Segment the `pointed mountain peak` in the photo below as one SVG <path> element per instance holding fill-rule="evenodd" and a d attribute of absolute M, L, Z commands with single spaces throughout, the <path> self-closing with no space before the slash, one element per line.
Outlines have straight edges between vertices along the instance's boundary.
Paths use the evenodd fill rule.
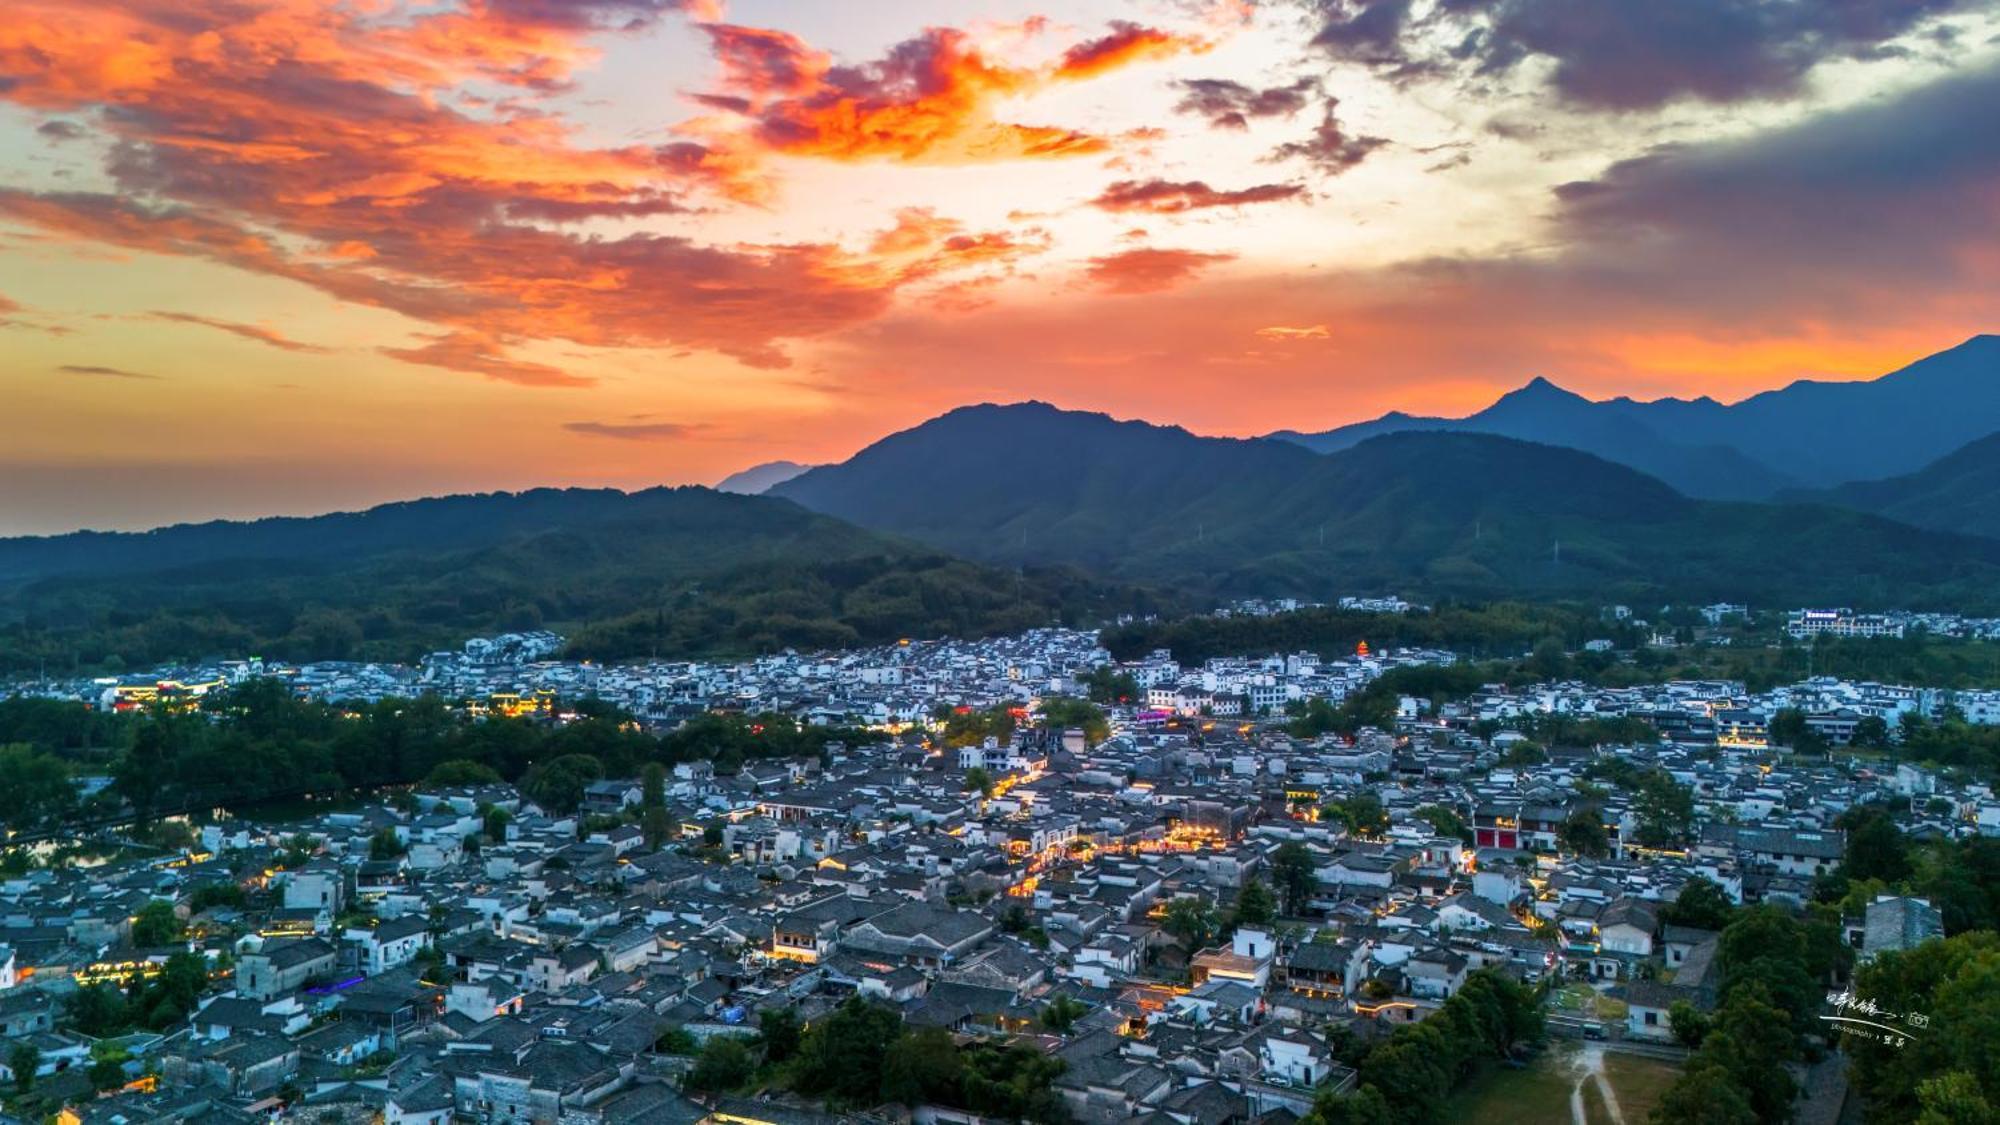
<path fill-rule="evenodd" d="M 1544 408 L 1590 404 L 1590 400 L 1556 385 L 1544 377 L 1538 376 L 1523 386 L 1504 395 L 1483 411 L 1482 415 L 1497 410 L 1518 409 L 1523 407 Z"/>
<path fill-rule="evenodd" d="M 1581 397 L 1558 386 L 1545 377 L 1537 376 L 1511 395 L 1528 396 L 1575 398 Z"/>

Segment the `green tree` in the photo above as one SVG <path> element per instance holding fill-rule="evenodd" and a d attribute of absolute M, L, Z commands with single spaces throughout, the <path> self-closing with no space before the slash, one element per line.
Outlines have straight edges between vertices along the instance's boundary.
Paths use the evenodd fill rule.
<path fill-rule="evenodd" d="M 1414 815 L 1429 824 L 1438 836 L 1460 839 L 1469 843 L 1473 837 L 1463 818 L 1455 811 L 1442 805 L 1428 804 L 1416 809 Z"/>
<path fill-rule="evenodd" d="M 881 1062 L 881 1099 L 911 1106 L 935 1101 L 949 1104 L 958 1100 L 965 1067 L 960 1053 L 949 1032 L 942 1028 L 927 1027 L 902 1036 L 890 1044 Z"/>
<path fill-rule="evenodd" d="M 207 991 L 210 984 L 207 961 L 202 955 L 176 952 L 167 959 L 160 974 L 145 986 L 131 1006 L 142 1014 L 141 1020 L 149 1029 L 160 1030 L 179 1023 L 196 1010 L 198 998 Z"/>
<path fill-rule="evenodd" d="M 400 836 L 394 827 L 386 826 L 376 831 L 370 838 L 369 849 L 369 859 L 379 861 L 393 859 L 406 854 L 407 850 Z"/>
<path fill-rule="evenodd" d="M 1771 1003 L 1760 987 L 1753 985 L 1740 989 L 1726 1001 L 1704 1043 L 1703 1054 L 1715 1060 L 1726 1071 L 1760 1121 L 1775 1121 L 1787 1119 L 1797 1088 L 1786 1065 L 1797 1056 L 1797 1037 L 1787 1012 Z"/>
<path fill-rule="evenodd" d="M 1359 792 L 1327 805 L 1324 812 L 1345 825 L 1352 834 L 1363 836 L 1373 836 L 1385 831 L 1388 825 L 1388 819 L 1379 797 L 1371 792 Z"/>
<path fill-rule="evenodd" d="M 1077 728 L 1083 731 L 1087 745 L 1095 746 L 1109 736 L 1110 726 L 1106 714 L 1102 708 L 1087 700 L 1058 696 L 1044 698 L 1039 708 L 1044 722 L 1055 729 Z"/>
<path fill-rule="evenodd" d="M 1877 750 L 1887 749 L 1890 743 L 1888 724 L 1878 715 L 1868 715 L 1857 721 L 1850 737 L 1850 745 Z"/>
<path fill-rule="evenodd" d="M 1684 840 L 1692 829 L 1694 820 L 1694 805 L 1692 789 L 1675 781 L 1663 771 L 1655 770 L 1645 775 L 1640 783 L 1634 804 L 1639 822 L 1637 840 L 1647 847 L 1661 847 L 1679 843 Z"/>
<path fill-rule="evenodd" d="M 70 1026 L 79 1033 L 98 1038 L 104 1038 L 121 1033 L 127 1026 L 127 1000 L 113 985 L 102 984 L 79 988 L 64 999 L 64 1014 Z"/>
<path fill-rule="evenodd" d="M 1079 683 L 1085 687 L 1091 700 L 1101 704 L 1128 704 L 1142 699 L 1142 693 L 1136 681 L 1130 674 L 1119 671 L 1113 666 L 1107 665 L 1095 669 L 1079 678 Z"/>
<path fill-rule="evenodd" d="M 1312 853 L 1305 845 L 1297 841 L 1288 841 L 1280 846 L 1272 855 L 1272 874 L 1286 914 L 1297 917 L 1305 912 L 1318 886 L 1317 865 Z"/>
<path fill-rule="evenodd" d="M 1249 925 L 1258 926 L 1270 924 L 1276 918 L 1276 900 L 1270 889 L 1259 879 L 1253 878 L 1244 883 L 1240 889 L 1232 911 L 1231 926 Z"/>
<path fill-rule="evenodd" d="M 425 787 L 446 787 L 493 784 L 503 780 L 497 772 L 485 764 L 467 759 L 459 758 L 439 763 L 424 778 Z"/>
<path fill-rule="evenodd" d="M 8 1066 L 13 1075 L 16 1092 L 25 1095 L 33 1088 L 42 1059 L 40 1047 L 31 1041 L 23 1039 L 15 1042 L 9 1049 Z"/>
<path fill-rule="evenodd" d="M 803 1026 L 796 1012 L 789 1007 L 765 1009 L 760 1015 L 759 1022 L 760 1035 L 766 1059 L 773 1063 L 785 1062 L 797 1053 L 803 1034 Z"/>
<path fill-rule="evenodd" d="M 1380 1088 L 1372 1084 L 1364 1084 L 1350 1094 L 1341 1094 L 1328 1091 L 1321 1093 L 1315 1102 L 1309 1121 L 1321 1125 L 1397 1125 L 1397 1120 Z"/>
<path fill-rule="evenodd" d="M 1856 970 L 1852 991 L 1888 1011 L 1926 1015 L 1931 1025 L 1899 1044 L 1855 1035 L 1844 1036 L 1841 1047 L 1851 1060 L 1850 1079 L 1869 1107 L 1869 1121 L 1882 1124 L 1918 1120 L 1927 1108 L 1920 1088 L 1927 1081 L 1957 1072 L 1970 1076 L 1987 1103 L 2000 1104 L 2000 1048 L 1996 1048 L 1996 1034 L 2000 1034 L 2000 936 L 1985 930 L 1928 942 L 1914 950 L 1885 952 Z M 1939 1113 L 1948 1112 L 1946 1096 L 1955 1091 L 1939 1087 L 1933 1098 Z"/>
<path fill-rule="evenodd" d="M 0 823 L 17 830 L 28 831 L 61 823 L 73 813 L 77 802 L 76 788 L 70 780 L 68 763 L 54 754 L 42 752 L 26 744 L 0 746 Z"/>
<path fill-rule="evenodd" d="M 2000 1119 L 2000 1112 L 1972 1074 L 1961 1070 L 1955 1070 L 1921 1082 L 1918 1087 L 1918 1100 L 1922 1109 L 1916 1125 L 1987 1125 Z"/>
<path fill-rule="evenodd" d="M 884 1059 L 889 1047 L 903 1035 L 901 1017 L 894 1010 L 855 998 L 814 1022 L 805 1033 L 793 1065 L 793 1085 L 803 1094 L 825 1097 L 846 1105 L 872 1104 L 879 1099 Z"/>
<path fill-rule="evenodd" d="M 1874 805 L 1860 805 L 1850 809 L 1839 818 L 1838 824 L 1848 831 L 1841 873 L 1850 879 L 1878 879 L 1893 885 L 1909 877 L 1912 872 L 1908 840 L 1887 810 Z"/>
<path fill-rule="evenodd" d="M 993 778 L 987 770 L 981 767 L 972 767 L 966 771 L 961 788 L 965 791 L 979 793 L 983 796 L 991 796 L 995 787 Z"/>
<path fill-rule="evenodd" d="M 656 850 L 664 845 L 672 835 L 673 825 L 665 806 L 665 768 L 656 762 L 647 764 L 641 775 L 642 784 L 641 819 L 647 848 Z"/>
<path fill-rule="evenodd" d="M 1204 899 L 1197 896 L 1181 896 L 1173 899 L 1167 906 L 1162 922 L 1162 929 L 1180 940 L 1182 947 L 1190 952 L 1205 948 L 1215 935 L 1217 927 L 1217 918 L 1213 907 Z"/>
<path fill-rule="evenodd" d="M 505 843 L 507 827 L 512 818 L 506 809 L 492 805 L 482 814 L 482 828 L 489 843 Z"/>
<path fill-rule="evenodd" d="M 1651 1117 L 1652 1125 L 1759 1125 L 1760 1119 L 1729 1072 L 1719 1063 L 1698 1056 L 1666 1092 Z"/>
<path fill-rule="evenodd" d="M 1669 1010 L 1669 1025 L 1675 1038 L 1681 1045 L 1691 1048 L 1699 1048 L 1709 1028 L 1709 1018 L 1691 1003 L 1685 1000 L 1675 1000 Z"/>
<path fill-rule="evenodd" d="M 684 1080 L 688 1089 L 706 1092 L 727 1092 L 741 1087 L 755 1074 L 756 1064 L 748 1048 L 739 1037 L 732 1035 L 715 1035 L 708 1039 Z"/>
<path fill-rule="evenodd" d="M 669 1028 L 660 1034 L 654 1045 L 655 1051 L 661 1054 L 682 1057 L 691 1057 L 699 1054 L 700 1046 L 692 1034 L 683 1027 L 676 1026 Z"/>
<path fill-rule="evenodd" d="M 1719 931 L 1728 925 L 1736 907 L 1720 885 L 1704 877 L 1696 876 L 1689 879 L 1682 887 L 1675 900 L 1664 913 L 1669 923 L 1682 926 Z"/>
<path fill-rule="evenodd" d="M 1588 857 L 1601 857 L 1609 854 L 1610 848 L 1609 836 L 1599 814 L 1595 809 L 1583 808 L 1572 813 L 1561 825 L 1557 834 L 1562 847 L 1567 852 Z"/>
<path fill-rule="evenodd" d="M 1090 1011 L 1089 1006 L 1080 1000 L 1064 995 L 1057 995 L 1044 1006 L 1039 1018 L 1044 1027 L 1058 1035 L 1067 1035 L 1077 1020 Z"/>
<path fill-rule="evenodd" d="M 1774 745 L 1791 747 L 1796 745 L 1809 733 L 1804 712 L 1797 708 L 1783 708 L 1774 713 L 1767 726 L 1767 739 Z"/>
<path fill-rule="evenodd" d="M 533 766 L 521 780 L 521 790 L 544 809 L 561 814 L 573 812 L 578 808 L 587 787 L 604 776 L 603 765 L 597 757 L 586 754 L 567 754 Z"/>
<path fill-rule="evenodd" d="M 142 907 L 131 923 L 130 933 L 132 945 L 141 948 L 150 948 L 171 945 L 181 940 L 184 930 L 173 903 L 155 898 Z"/>
<path fill-rule="evenodd" d="M 100 1091 L 112 1089 L 123 1085 L 126 1080 L 126 1075 L 123 1059 L 107 1055 L 93 1059 L 86 1073 L 93 1088 Z"/>

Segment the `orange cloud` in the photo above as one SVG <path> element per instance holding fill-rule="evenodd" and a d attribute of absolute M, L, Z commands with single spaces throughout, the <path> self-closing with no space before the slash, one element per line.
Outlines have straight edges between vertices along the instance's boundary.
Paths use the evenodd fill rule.
<path fill-rule="evenodd" d="M 1065 79 L 1078 79 L 1094 77 L 1142 60 L 1168 58 L 1178 54 L 1204 52 L 1212 46 L 1207 41 L 1125 21 L 1114 21 L 1110 34 L 1073 46 L 1064 52 L 1056 68 L 1056 76 Z"/>
<path fill-rule="evenodd" d="M 723 25 L 706 28 L 723 68 L 723 90 L 703 98 L 709 105 L 748 118 L 735 142 L 763 151 L 838 160 L 886 159 L 910 163 L 962 163 L 1085 155 L 1109 149 L 1107 138 L 1069 128 L 1001 121 L 994 114 L 1002 98 L 1031 94 L 1055 84 L 1089 79 L 1138 62 L 1206 48 L 1203 40 L 1134 24 L 1118 22 L 1107 36 L 1072 46 L 1048 67 L 1019 66 L 991 57 L 965 30 L 933 27 L 891 49 L 884 58 L 862 66 L 835 66 L 827 55 L 780 31 Z"/>
<path fill-rule="evenodd" d="M 501 353 L 496 341 L 471 332 L 455 332 L 431 337 L 424 345 L 407 348 L 380 347 L 381 354 L 411 363 L 479 374 L 502 381 L 531 386 L 588 386 L 593 380 L 573 375 L 553 366 L 510 359 Z"/>
<path fill-rule="evenodd" d="M 1041 248 L 1035 237 L 942 230 L 902 255 L 856 253 L 833 243 L 720 247 L 651 232 L 612 238 L 559 226 L 678 213 L 691 192 L 743 190 L 752 158 L 692 142 L 583 146 L 565 120 L 515 101 L 456 97 L 465 81 L 500 81 L 535 89 L 560 85 L 595 55 L 591 37 L 617 33 L 677 6 L 660 0 L 476 0 L 410 17 L 374 5 L 329 6 L 308 0 L 125 0 L 31 0 L 0 26 L 0 98 L 46 111 L 95 110 L 111 144 L 104 170 L 116 191 L 40 193 L 0 188 L 0 216 L 60 236 L 162 254 L 200 257 L 314 286 L 341 299 L 399 311 L 437 329 L 430 343 L 382 350 L 395 358 L 535 386 L 579 386 L 572 374 L 506 355 L 510 341 L 558 339 L 599 346 L 675 344 L 715 349 L 758 367 L 786 364 L 782 342 L 816 336 L 880 314 L 900 286 L 961 269 L 977 270 Z M 824 86 L 828 68 L 777 35 L 736 37 L 736 80 L 771 97 L 797 85 Z M 952 46 L 931 61 L 958 82 L 1007 88 L 1009 71 L 986 66 L 969 47 Z M 752 39 L 768 54 L 798 54 L 799 78 L 748 62 Z"/>
<path fill-rule="evenodd" d="M 1090 259 L 1085 275 L 1089 282 L 1102 291 L 1124 295 L 1152 293 L 1173 288 L 1191 279 L 1209 266 L 1233 259 L 1231 254 L 1208 253 L 1179 249 L 1139 248 Z"/>

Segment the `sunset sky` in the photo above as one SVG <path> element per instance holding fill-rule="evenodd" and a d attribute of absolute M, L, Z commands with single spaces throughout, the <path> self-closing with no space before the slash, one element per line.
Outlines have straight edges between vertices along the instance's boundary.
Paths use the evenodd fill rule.
<path fill-rule="evenodd" d="M 770 458 L 827 461 L 960 403 L 1034 398 L 1229 435 L 1328 427 L 1394 410 L 1462 414 L 1539 374 L 1587 395 L 1739 397 L 1802 377 L 1869 378 L 2000 323 L 2000 3 L 1945 0 L 1169 0 L 1058 4 L 766 0 L 9 0 L 0 39 L 0 534 L 336 509 L 451 490 L 702 482 Z"/>

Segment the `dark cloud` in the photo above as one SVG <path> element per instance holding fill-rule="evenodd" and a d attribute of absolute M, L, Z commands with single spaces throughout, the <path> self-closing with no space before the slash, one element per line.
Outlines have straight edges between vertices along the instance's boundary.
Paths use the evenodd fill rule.
<path fill-rule="evenodd" d="M 53 142 L 64 142 L 79 139 L 87 135 L 86 130 L 75 122 L 61 119 L 51 119 L 40 123 L 35 130 L 37 134 Z"/>
<path fill-rule="evenodd" d="M 1176 108 L 1177 112 L 1199 116 L 1207 120 L 1212 128 L 1246 129 L 1251 118 L 1291 117 L 1308 105 L 1317 84 L 1314 79 L 1304 78 L 1286 85 L 1258 88 L 1227 79 L 1197 79 L 1180 81 L 1177 85 L 1184 93 Z"/>
<path fill-rule="evenodd" d="M 1327 175 L 1338 175 L 1358 165 L 1377 149 L 1389 143 L 1385 138 L 1347 133 L 1337 114 L 1338 99 L 1328 96 L 1324 100 L 1321 121 L 1305 139 L 1276 146 L 1269 157 L 1274 160 L 1297 158 L 1305 160 Z"/>
<path fill-rule="evenodd" d="M 631 441 L 658 441 L 683 439 L 710 429 L 706 424 L 694 423 L 573 421 L 562 424 L 564 430 L 581 435 Z"/>
<path fill-rule="evenodd" d="M 1911 92 L 1739 140 L 1664 148 L 1614 165 L 1598 178 L 1558 187 L 1559 220 L 1578 257 L 1595 264 L 1626 262 L 1655 289 L 1682 301 L 1762 302 L 1775 295 L 1791 300 L 1822 293 L 1829 302 L 1908 285 L 1933 290 L 1992 283 L 2000 263 L 1993 250 L 1993 232 L 2000 229 L 2000 131 L 1992 127 L 1993 106 L 2000 105 L 2000 65 L 1932 82 Z"/>
<path fill-rule="evenodd" d="M 59 372 L 71 375 L 95 377 L 106 377 L 136 380 L 156 380 L 160 376 L 102 365 L 65 364 L 56 368 Z"/>
<path fill-rule="evenodd" d="M 1174 213 L 1201 209 L 1293 200 L 1304 197 L 1306 190 L 1302 185 L 1273 183 L 1232 190 L 1216 189 L 1201 181 L 1176 182 L 1154 179 L 1145 181 L 1129 180 L 1113 182 L 1091 204 L 1106 211 L 1121 212 Z"/>
<path fill-rule="evenodd" d="M 1421 11 L 1408 0 L 1318 0 L 1321 22 L 1313 43 L 1330 54 L 1402 77 L 1451 72 L 1502 73 L 1533 57 L 1550 61 L 1553 90 L 1573 104 L 1604 110 L 1650 109 L 1683 97 L 1721 103 L 1794 94 L 1811 68 L 1831 59 L 1890 57 L 1901 50 L 1890 43 L 1936 17 L 1967 6 L 1970 0 L 1445 0 Z"/>
<path fill-rule="evenodd" d="M 635 192 L 621 199 L 609 185 L 605 186 L 604 198 L 591 200 L 537 199 L 532 198 L 513 201 L 505 204 L 505 213 L 512 219 L 539 220 L 556 223 L 580 222 L 595 219 L 629 219 L 690 212 L 690 208 L 677 195 L 664 192 Z"/>

